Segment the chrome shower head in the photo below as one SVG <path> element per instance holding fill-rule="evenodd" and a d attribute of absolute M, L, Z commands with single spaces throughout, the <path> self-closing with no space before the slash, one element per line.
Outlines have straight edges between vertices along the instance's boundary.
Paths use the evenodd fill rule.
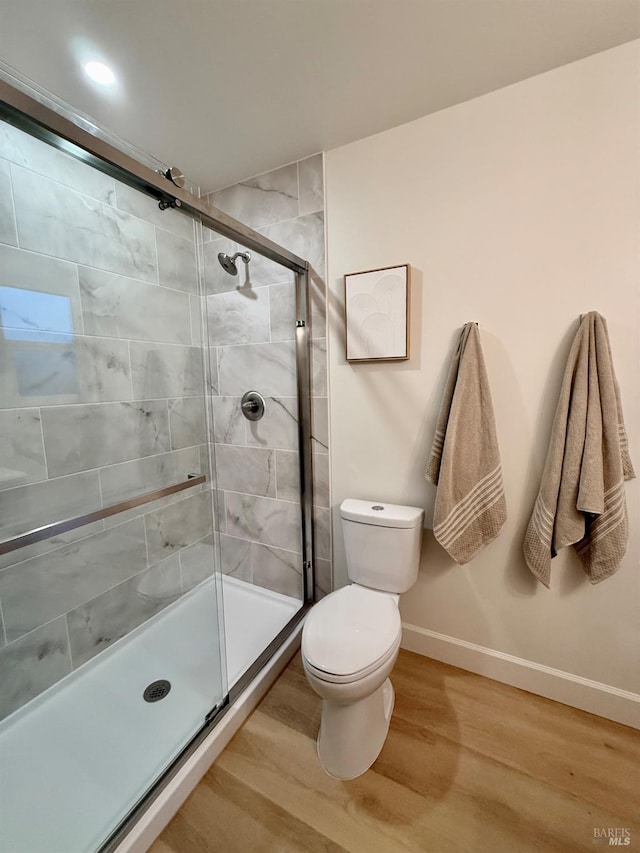
<path fill-rule="evenodd" d="M 239 258 L 246 264 L 250 263 L 251 257 L 248 252 L 238 252 L 231 257 L 224 253 L 219 253 L 218 258 L 219 262 L 225 271 L 230 274 L 235 276 L 238 275 L 238 268 L 236 263 L 236 259 Z"/>

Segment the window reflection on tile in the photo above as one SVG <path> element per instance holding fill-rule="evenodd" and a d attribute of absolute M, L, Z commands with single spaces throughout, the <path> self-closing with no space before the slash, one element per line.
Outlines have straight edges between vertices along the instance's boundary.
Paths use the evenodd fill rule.
<path fill-rule="evenodd" d="M 0 287 L 0 319 L 5 355 L 2 387 L 10 393 L 3 396 L 5 406 L 21 402 L 36 404 L 30 398 L 78 396 L 79 387 L 71 299 L 66 295 L 4 285 Z"/>
<path fill-rule="evenodd" d="M 17 341 L 34 341 L 69 342 L 74 331 L 71 309 L 71 301 L 68 296 L 7 286 L 0 286 L 0 315 L 5 339 Z"/>

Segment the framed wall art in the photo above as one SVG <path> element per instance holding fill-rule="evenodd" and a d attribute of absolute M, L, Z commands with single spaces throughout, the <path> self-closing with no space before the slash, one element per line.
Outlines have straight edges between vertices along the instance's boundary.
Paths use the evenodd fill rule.
<path fill-rule="evenodd" d="M 409 357 L 410 265 L 395 266 L 344 275 L 345 290 L 346 359 L 350 362 L 393 361 L 405 360 Z"/>

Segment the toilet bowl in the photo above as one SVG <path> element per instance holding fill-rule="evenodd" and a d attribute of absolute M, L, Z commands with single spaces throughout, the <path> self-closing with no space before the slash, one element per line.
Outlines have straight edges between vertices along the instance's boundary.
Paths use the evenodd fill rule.
<path fill-rule="evenodd" d="M 401 624 L 396 596 L 352 584 L 329 595 L 313 608 L 308 617 L 303 631 L 302 648 L 303 665 L 311 687 L 323 700 L 321 724 L 318 740 L 318 756 L 325 771 L 331 776 L 345 780 L 355 778 L 367 770 L 376 759 L 386 739 L 394 701 L 394 690 L 388 677 L 398 656 L 401 637 Z"/>
<path fill-rule="evenodd" d="M 302 662 L 311 687 L 323 699 L 320 729 L 317 745 L 320 762 L 328 774 L 342 780 L 352 779 L 364 773 L 378 757 L 387 736 L 394 703 L 394 691 L 389 677 L 399 652 L 401 637 L 401 621 L 398 606 L 399 594 L 415 582 L 419 558 L 423 511 L 417 508 L 348 500 L 341 507 L 349 576 L 355 582 L 330 594 L 312 608 L 306 619 L 302 636 Z M 374 581 L 376 587 L 361 581 Z"/>

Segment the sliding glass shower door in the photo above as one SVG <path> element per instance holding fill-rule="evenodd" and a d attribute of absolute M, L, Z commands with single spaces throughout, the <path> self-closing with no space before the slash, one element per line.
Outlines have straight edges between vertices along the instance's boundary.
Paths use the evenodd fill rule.
<path fill-rule="evenodd" d="M 207 370 L 201 344 L 202 301 L 196 252 L 198 223 L 178 210 L 159 210 L 158 201 L 3 121 L 0 125 L 0 766 L 0 850 L 29 853 L 78 853 L 97 849 L 195 734 L 227 694 L 213 519 L 206 396 Z"/>
<path fill-rule="evenodd" d="M 296 335 L 305 331 L 306 304 L 301 304 L 297 278 L 290 269 L 205 227 L 203 249 L 206 323 L 205 327 L 210 367 L 214 457 L 216 474 L 216 529 L 220 550 L 229 682 L 231 689 L 305 603 L 304 493 L 300 485 L 304 462 L 300 451 L 306 430 L 301 430 L 300 366 Z"/>

